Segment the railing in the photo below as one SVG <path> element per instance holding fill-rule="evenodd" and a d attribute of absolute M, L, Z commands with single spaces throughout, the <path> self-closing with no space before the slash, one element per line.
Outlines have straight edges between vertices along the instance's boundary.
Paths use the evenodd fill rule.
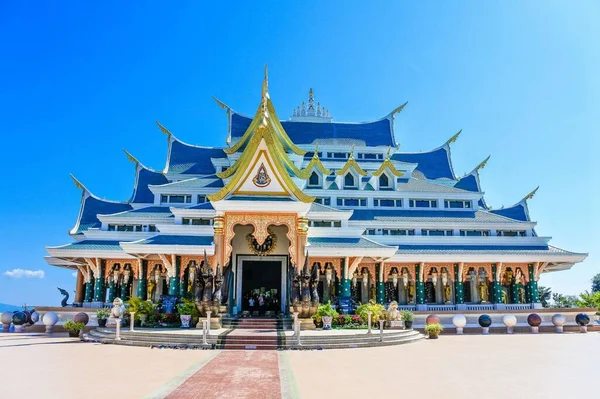
<path fill-rule="evenodd" d="M 466 305 L 467 309 L 467 310 L 482 311 L 494 310 L 494 305 L 490 304 L 477 304 L 473 305 Z"/>
<path fill-rule="evenodd" d="M 456 306 L 454 305 L 427 305 L 428 312 L 429 311 L 451 311 L 456 309 Z"/>
<path fill-rule="evenodd" d="M 532 309 L 532 305 L 530 304 L 506 304 L 502 307 L 506 310 L 525 310 Z"/>
<path fill-rule="evenodd" d="M 398 309 L 403 310 L 414 311 L 416 310 L 416 306 L 414 305 L 400 305 L 399 304 Z"/>

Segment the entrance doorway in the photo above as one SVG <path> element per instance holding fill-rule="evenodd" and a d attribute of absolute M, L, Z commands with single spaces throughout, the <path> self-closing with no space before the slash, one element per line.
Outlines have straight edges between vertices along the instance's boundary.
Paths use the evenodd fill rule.
<path fill-rule="evenodd" d="M 258 311 L 260 315 L 264 315 L 266 311 L 277 312 L 281 309 L 281 262 L 271 261 L 243 261 L 242 280 L 242 295 L 243 297 L 242 310 L 254 312 Z"/>
<path fill-rule="evenodd" d="M 280 313 L 286 313 L 287 299 L 287 256 L 270 256 L 260 257 L 254 256 L 238 255 L 236 265 L 236 280 L 235 299 L 236 305 L 234 315 L 243 311 L 249 311 L 257 315 L 259 311 L 263 314 L 267 312 Z M 259 307 L 259 299 L 262 294 L 264 308 Z"/>

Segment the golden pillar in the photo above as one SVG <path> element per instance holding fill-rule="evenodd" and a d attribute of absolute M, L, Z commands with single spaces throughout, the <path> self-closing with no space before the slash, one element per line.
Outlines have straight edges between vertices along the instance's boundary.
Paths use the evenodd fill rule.
<path fill-rule="evenodd" d="M 297 220 L 296 232 L 297 234 L 297 255 L 296 253 L 297 265 L 301 268 L 305 261 L 306 246 L 307 242 L 308 222 L 308 217 L 298 217 Z"/>
<path fill-rule="evenodd" d="M 216 264 L 220 265 L 224 267 L 227 260 L 223 259 L 225 247 L 224 238 L 224 216 L 215 216 L 213 224 L 214 232 L 215 258 Z"/>

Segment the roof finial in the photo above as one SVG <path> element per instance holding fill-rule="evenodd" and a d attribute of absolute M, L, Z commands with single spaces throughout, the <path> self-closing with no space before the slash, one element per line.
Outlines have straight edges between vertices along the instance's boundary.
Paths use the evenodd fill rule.
<path fill-rule="evenodd" d="M 385 160 L 389 160 L 390 159 L 391 151 L 391 146 L 389 147 L 388 148 Z"/>
<path fill-rule="evenodd" d="M 154 122 L 158 125 L 159 129 L 160 127 L 161 132 L 169 136 L 169 137 L 172 136 L 172 133 L 157 121 Z"/>
<path fill-rule="evenodd" d="M 524 200 L 528 200 L 533 198 L 538 190 L 539 188 L 539 186 L 536 187 L 536 188 L 524 197 Z"/>
<path fill-rule="evenodd" d="M 85 191 L 87 191 L 87 188 L 79 181 L 75 178 L 73 174 L 70 174 L 70 176 L 74 182 L 77 188 L 79 188 Z"/>
<path fill-rule="evenodd" d="M 448 145 L 455 142 L 458 138 L 460 135 L 462 131 L 462 129 L 461 129 L 449 139 L 446 143 Z"/>
<path fill-rule="evenodd" d="M 405 107 L 408 103 L 408 101 L 406 101 L 406 102 L 393 110 L 390 114 L 391 118 L 394 118 L 395 114 L 400 113 Z"/>
<path fill-rule="evenodd" d="M 491 156 L 489 156 L 478 165 L 476 167 L 474 170 L 476 170 L 483 169 L 486 165 Z"/>
<path fill-rule="evenodd" d="M 123 148 L 124 153 L 125 153 L 129 160 L 130 161 L 137 165 L 139 162 L 136 158 L 125 149 Z"/>
<path fill-rule="evenodd" d="M 268 95 L 268 67 L 266 63 L 265 65 L 264 70 L 264 74 L 263 91 L 263 95 L 264 97 L 267 93 Z"/>
<path fill-rule="evenodd" d="M 313 155 L 313 158 L 319 158 L 318 151 L 318 143 L 319 142 L 315 143 L 315 151 Z"/>
<path fill-rule="evenodd" d="M 353 159 L 354 157 L 354 144 L 352 144 L 350 155 L 349 159 Z"/>

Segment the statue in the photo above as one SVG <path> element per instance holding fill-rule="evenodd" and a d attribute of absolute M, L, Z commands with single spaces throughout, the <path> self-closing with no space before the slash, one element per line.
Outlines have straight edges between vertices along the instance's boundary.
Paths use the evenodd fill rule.
<path fill-rule="evenodd" d="M 319 273 L 319 269 L 317 265 L 315 264 L 312 269 L 311 274 L 310 280 L 311 294 L 312 304 L 317 303 L 317 307 L 320 300 L 318 292 Z"/>
<path fill-rule="evenodd" d="M 407 299 L 409 304 L 414 302 L 415 290 L 415 285 L 412 283 L 410 283 L 408 291 L 408 297 Z"/>
<path fill-rule="evenodd" d="M 222 295 L 221 289 L 224 281 L 223 276 L 220 265 L 217 264 L 216 271 L 214 278 L 214 291 L 212 297 L 212 307 L 213 315 L 218 315 L 220 310 Z"/>
<path fill-rule="evenodd" d="M 525 304 L 525 289 L 523 287 L 519 287 L 519 303 L 523 304 L 524 302 Z"/>
<path fill-rule="evenodd" d="M 301 297 L 302 301 L 301 308 L 300 317 L 306 318 L 312 316 L 316 311 L 316 307 L 311 305 L 311 275 L 309 269 L 308 261 L 308 256 L 306 256 L 304 265 L 300 275 Z"/>
<path fill-rule="evenodd" d="M 204 251 L 204 259 L 201 266 L 200 271 L 200 280 L 202 283 L 202 288 L 199 292 L 197 298 L 197 302 L 200 301 L 198 308 L 201 316 L 206 316 L 206 312 L 211 310 L 211 303 L 213 291 L 213 271 L 209 264 L 207 256 L 206 251 Z"/>
<path fill-rule="evenodd" d="M 521 268 L 518 268 L 516 271 L 515 280 L 515 284 L 522 284 L 523 282 L 523 276 Z"/>
<path fill-rule="evenodd" d="M 149 300 L 153 300 L 155 292 L 156 287 L 156 283 L 153 278 L 148 281 L 147 294 L 147 299 Z"/>
<path fill-rule="evenodd" d="M 481 303 L 487 303 L 488 301 L 488 288 L 486 284 L 482 281 L 479 285 L 478 288 L 480 300 Z"/>
<path fill-rule="evenodd" d="M 504 289 L 502 289 L 501 292 L 501 300 L 503 304 L 507 304 L 508 302 L 508 298 L 507 291 Z"/>
<path fill-rule="evenodd" d="M 452 298 L 451 293 L 451 288 L 449 284 L 447 283 L 445 286 L 445 301 L 446 303 L 450 303 Z"/>
<path fill-rule="evenodd" d="M 395 301 L 393 301 L 389 304 L 388 309 L 386 315 L 386 320 L 389 322 L 393 321 L 397 321 L 401 319 L 401 313 L 398 309 L 398 303 Z"/>
<path fill-rule="evenodd" d="M 68 306 L 67 302 L 69 298 L 69 293 L 65 290 L 59 287 L 57 287 L 60 292 L 64 297 L 61 302 L 61 306 L 63 307 L 67 307 Z"/>
<path fill-rule="evenodd" d="M 292 306 L 294 307 L 294 311 L 301 311 L 297 307 L 300 302 L 300 276 L 297 269 L 296 265 L 292 264 L 291 268 L 291 272 L 292 280 L 290 297 Z"/>

